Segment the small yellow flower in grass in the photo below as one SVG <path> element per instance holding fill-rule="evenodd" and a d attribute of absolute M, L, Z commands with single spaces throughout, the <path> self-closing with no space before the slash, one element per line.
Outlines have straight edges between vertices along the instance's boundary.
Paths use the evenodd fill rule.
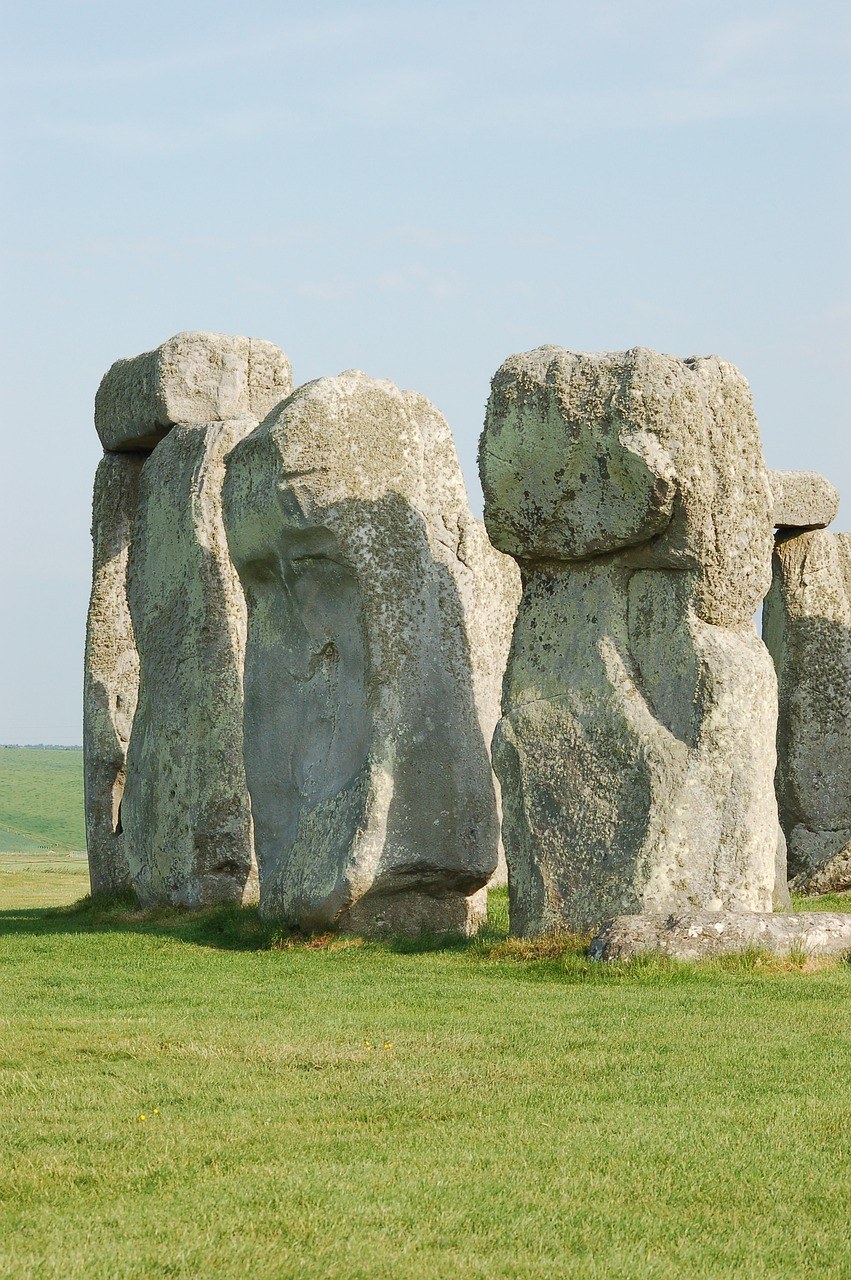
<path fill-rule="evenodd" d="M 153 1110 L 153 1114 L 156 1115 L 160 1114 L 159 1113 L 159 1109 L 158 1108 L 154 1108 Z"/>
<path fill-rule="evenodd" d="M 392 1042 L 385 1042 L 384 1044 L 384 1048 L 385 1050 L 389 1050 L 393 1048 L 393 1046 Z"/>
<path fill-rule="evenodd" d="M 139 1115 L 139 1120 L 142 1122 L 146 1121 L 147 1117 L 144 1113 Z"/>

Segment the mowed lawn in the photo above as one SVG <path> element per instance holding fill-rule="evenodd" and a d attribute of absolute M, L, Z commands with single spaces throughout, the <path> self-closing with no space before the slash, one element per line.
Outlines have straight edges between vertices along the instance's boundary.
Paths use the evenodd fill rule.
<path fill-rule="evenodd" d="M 251 1277 L 418 1277 L 849 1277 L 851 970 L 844 964 L 808 971 L 751 956 L 712 966 L 597 966 L 584 958 L 579 940 L 530 944 L 506 941 L 506 894 L 492 894 L 489 931 L 472 945 L 379 945 L 350 940 L 278 938 L 247 911 L 141 914 L 126 908 L 32 906 L 33 875 L 67 893 L 66 870 L 8 872 L 0 930 L 0 1277 Z"/>
<path fill-rule="evenodd" d="M 0 852 L 47 848 L 61 852 L 86 849 L 82 777 L 82 751 L 0 747 Z"/>

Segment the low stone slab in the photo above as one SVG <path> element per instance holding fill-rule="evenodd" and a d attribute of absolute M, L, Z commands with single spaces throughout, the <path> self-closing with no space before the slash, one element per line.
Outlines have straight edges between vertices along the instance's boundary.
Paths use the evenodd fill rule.
<path fill-rule="evenodd" d="M 839 492 L 822 474 L 805 471 L 770 471 L 769 478 L 774 501 L 773 522 L 775 526 L 783 528 L 826 528 L 836 516 L 839 505 Z"/>
<path fill-rule="evenodd" d="M 252 417 L 259 421 L 292 390 L 291 365 L 285 353 L 271 343 L 260 339 L 203 332 L 182 332 L 173 337 L 154 350 L 116 361 L 102 379 L 95 401 L 95 425 L 104 448 L 109 451 L 152 449 L 176 423 L 195 424 Z"/>
<path fill-rule="evenodd" d="M 676 914 L 648 914 L 620 916 L 604 924 L 592 941 L 589 951 L 591 958 L 612 961 L 628 961 L 640 955 L 659 954 L 682 961 L 694 961 L 759 948 L 781 957 L 800 951 L 811 957 L 842 956 L 851 951 L 851 914 L 818 912 L 777 914 L 755 912 L 695 911 Z"/>

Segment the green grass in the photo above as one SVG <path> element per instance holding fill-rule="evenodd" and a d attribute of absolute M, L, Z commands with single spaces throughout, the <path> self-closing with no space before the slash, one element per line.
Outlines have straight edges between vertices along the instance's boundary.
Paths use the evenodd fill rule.
<path fill-rule="evenodd" d="M 69 859 L 68 855 L 50 855 L 42 853 L 12 853 L 0 852 L 0 912 L 15 908 L 48 907 L 73 903 L 83 897 L 89 890 L 88 866 L 87 859 Z"/>
<path fill-rule="evenodd" d="M 140 913 L 120 904 L 34 910 L 5 904 L 0 929 L 0 1277 L 51 1277 L 383 1278 L 700 1277 L 847 1277 L 851 1272 L 848 1072 L 851 1065 L 851 971 L 845 964 L 809 971 L 754 955 L 700 967 L 651 961 L 629 966 L 594 965 L 575 938 L 531 943 L 507 940 L 503 891 L 492 896 L 489 932 L 474 943 L 364 944 L 354 939 L 278 939 L 251 911 Z"/>
<path fill-rule="evenodd" d="M 472 944 L 440 939 L 379 945 L 343 938 L 301 939 L 278 935 L 249 910 L 143 913 L 126 904 L 70 903 L 86 889 L 86 864 L 44 850 L 81 847 L 79 758 L 67 752 L 0 752 L 0 822 L 26 830 L 30 844 L 0 851 L 0 1277 L 67 1280 L 160 1277 L 383 1279 L 609 1277 L 848 1277 L 851 1271 L 848 1073 L 851 1066 L 851 966 L 782 962 L 754 953 L 696 967 L 655 960 L 608 966 L 588 961 L 582 939 L 508 940 L 506 894 L 492 893 L 488 930 Z M 851 909 L 851 899 L 797 900 L 797 908 Z"/>
<path fill-rule="evenodd" d="M 82 752 L 78 750 L 50 750 L 27 748 L 0 748 L 0 850 L 6 852 L 44 847 L 59 851 L 84 850 L 86 846 L 82 792 Z"/>

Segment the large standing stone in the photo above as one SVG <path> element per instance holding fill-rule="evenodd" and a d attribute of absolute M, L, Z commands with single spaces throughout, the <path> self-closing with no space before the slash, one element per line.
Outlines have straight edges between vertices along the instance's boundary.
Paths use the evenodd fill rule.
<path fill-rule="evenodd" d="M 84 712 L 83 716 L 85 809 L 90 878 L 93 895 L 125 892 L 131 885 L 122 829 L 121 806 L 125 783 L 126 754 L 138 695 L 138 657 L 127 598 L 127 570 L 128 550 L 138 503 L 140 475 L 147 453 L 127 453 L 120 455 L 106 454 L 99 465 L 94 484 L 92 531 L 93 547 L 93 579 L 87 626 L 84 678 Z"/>
<path fill-rule="evenodd" d="M 771 661 L 751 622 L 770 580 L 772 498 L 747 384 L 737 370 L 716 358 L 680 360 L 643 350 L 586 355 L 548 346 L 507 360 L 494 377 L 480 453 L 487 529 L 495 545 L 516 558 L 523 568 L 524 590 L 504 687 L 503 714 L 494 739 L 494 760 L 506 805 L 503 830 L 509 866 L 512 929 L 524 935 L 563 926 L 585 929 L 614 914 L 703 906 L 771 910 L 778 842 L 774 793 L 776 683 Z"/>
<path fill-rule="evenodd" d="M 461 597 L 469 643 L 474 695 L 483 737 L 489 751 L 501 712 L 502 685 L 522 590 L 518 566 L 512 558 L 496 550 L 490 542 L 483 521 L 472 519 L 462 525 L 456 579 Z M 497 867 L 488 883 L 489 888 L 503 887 L 509 882 L 503 841 L 500 833 Z M 501 834 L 502 814 L 501 789 L 496 775 L 492 774 Z"/>
<path fill-rule="evenodd" d="M 265 340 L 203 332 L 186 332 L 175 335 L 156 349 L 131 358 L 116 361 L 102 379 L 95 401 L 95 426 L 106 450 L 152 448 L 177 423 L 199 423 L 253 417 L 258 421 L 289 394 L 292 385 L 290 361 L 280 349 Z"/>
<path fill-rule="evenodd" d="M 763 608 L 763 634 L 778 671 L 779 703 L 777 789 L 781 821 L 786 835 L 790 873 L 799 878 L 795 887 L 818 893 L 842 888 L 847 880 L 847 846 L 851 838 L 851 534 L 814 531 L 779 536 L 775 547 L 773 582 Z M 831 871 L 823 865 L 837 859 Z"/>
<path fill-rule="evenodd" d="M 245 756 L 261 881 L 261 911 L 306 930 L 336 927 L 361 931 L 475 930 L 484 912 L 483 887 L 496 867 L 498 830 L 494 789 L 483 727 L 491 711 L 476 704 L 477 666 L 484 668 L 485 615 L 474 623 L 484 565 L 492 575 L 510 608 L 504 567 L 471 518 L 450 431 L 441 415 L 422 397 L 352 371 L 303 386 L 232 452 L 225 489 L 225 518 L 231 550 L 245 590 L 249 616 L 245 682 Z M 500 613 L 492 660 L 500 663 L 507 623 Z"/>
<path fill-rule="evenodd" d="M 251 816 L 242 756 L 242 675 L 245 641 L 245 608 L 239 581 L 229 557 L 221 516 L 221 491 L 226 457 L 235 444 L 258 424 L 249 419 L 174 427 L 155 449 L 143 469 L 138 513 L 129 557 L 128 594 L 140 661 L 139 698 L 128 751 L 126 785 L 122 810 L 128 860 L 134 887 L 143 906 L 170 903 L 199 906 L 227 900 L 252 901 L 258 896 Z"/>

